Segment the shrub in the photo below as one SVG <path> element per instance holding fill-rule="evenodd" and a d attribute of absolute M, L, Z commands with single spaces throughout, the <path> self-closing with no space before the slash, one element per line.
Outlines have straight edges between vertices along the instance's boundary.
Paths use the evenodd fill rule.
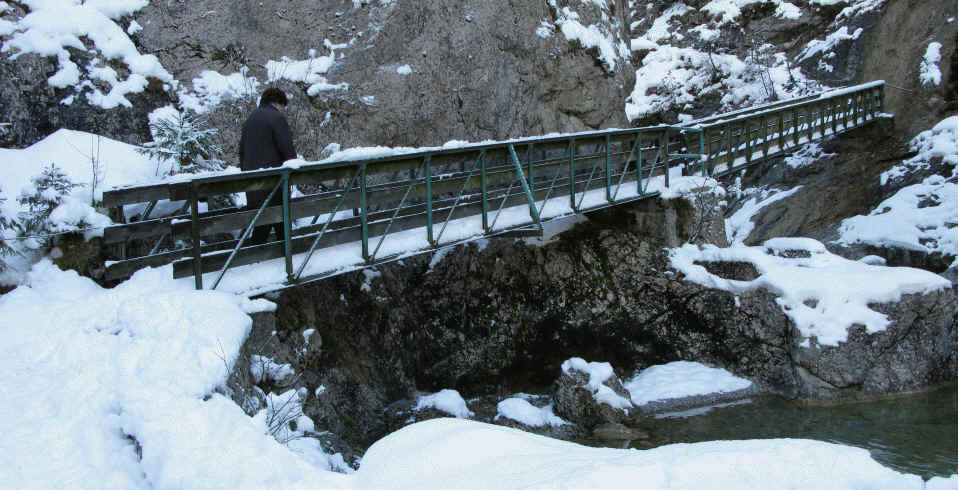
<path fill-rule="evenodd" d="M 59 168 L 52 162 L 49 167 L 44 167 L 42 173 L 32 179 L 32 190 L 22 192 L 17 201 L 27 209 L 20 214 L 20 229 L 28 235 L 34 235 L 47 234 L 55 231 L 49 219 L 54 209 L 62 203 L 65 196 L 81 185 L 72 182 L 66 174 Z M 49 237 L 36 240 L 41 244 L 45 245 L 49 244 Z"/>
<path fill-rule="evenodd" d="M 138 151 L 149 156 L 158 163 L 156 175 L 160 175 L 159 164 L 170 163 L 170 169 L 165 175 L 173 175 L 177 173 L 195 173 L 205 171 L 221 170 L 226 167 L 224 162 L 213 157 L 223 151 L 213 141 L 213 137 L 218 133 L 218 129 L 206 127 L 207 121 L 198 115 L 187 111 L 170 110 L 152 118 L 149 125 L 154 141 L 145 144 Z"/>
<path fill-rule="evenodd" d="M 0 272 L 4 271 L 7 267 L 2 257 L 7 257 L 15 254 L 16 252 L 10 243 L 11 239 L 16 233 L 16 220 L 5 215 L 3 211 L 3 206 L 6 200 L 2 194 L 2 190 L 0 190 Z"/>

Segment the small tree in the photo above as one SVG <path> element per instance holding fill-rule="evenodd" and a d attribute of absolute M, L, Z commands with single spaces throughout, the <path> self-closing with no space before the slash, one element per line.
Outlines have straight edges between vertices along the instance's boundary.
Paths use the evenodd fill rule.
<path fill-rule="evenodd" d="M 27 206 L 27 210 L 21 213 L 20 220 L 20 225 L 25 234 L 38 234 L 49 233 L 53 231 L 49 218 L 54 209 L 62 203 L 65 196 L 81 185 L 72 182 L 66 174 L 52 162 L 49 167 L 44 167 L 42 173 L 32 179 L 33 189 L 29 191 L 23 191 L 17 201 L 23 206 Z M 45 245 L 49 243 L 49 239 L 40 239 L 40 243 Z"/>
<path fill-rule="evenodd" d="M 168 176 L 181 172 L 192 173 L 213 170 L 222 170 L 225 166 L 223 161 L 211 158 L 222 151 L 212 140 L 219 130 L 213 128 L 207 128 L 205 119 L 188 111 L 178 112 L 153 119 L 149 125 L 154 141 L 145 144 L 138 151 L 149 156 L 159 163 L 170 162 L 171 166 Z M 157 174 L 161 173 L 157 167 Z"/>
<path fill-rule="evenodd" d="M 101 137 L 98 135 L 91 135 L 91 151 L 90 155 L 91 169 L 92 177 L 91 175 L 90 192 L 91 198 L 90 202 L 91 206 L 96 206 L 97 202 L 96 197 L 96 190 L 99 185 L 102 184 L 104 176 L 104 170 L 100 158 L 100 149 Z"/>
<path fill-rule="evenodd" d="M 3 212 L 3 205 L 6 200 L 2 195 L 2 189 L 0 189 L 0 272 L 4 271 L 7 267 L 2 257 L 7 257 L 15 254 L 16 252 L 8 241 L 15 235 L 15 227 L 16 223 L 14 219 L 8 218 Z"/>

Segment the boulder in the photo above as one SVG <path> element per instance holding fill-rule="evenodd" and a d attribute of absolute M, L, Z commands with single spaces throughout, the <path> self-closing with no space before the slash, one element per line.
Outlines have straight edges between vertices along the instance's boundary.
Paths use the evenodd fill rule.
<path fill-rule="evenodd" d="M 554 396 L 556 413 L 563 418 L 587 428 L 591 428 L 604 423 L 619 423 L 626 420 L 636 411 L 629 394 L 608 363 L 587 363 L 579 358 L 573 358 L 562 364 L 562 373 L 556 382 Z"/>

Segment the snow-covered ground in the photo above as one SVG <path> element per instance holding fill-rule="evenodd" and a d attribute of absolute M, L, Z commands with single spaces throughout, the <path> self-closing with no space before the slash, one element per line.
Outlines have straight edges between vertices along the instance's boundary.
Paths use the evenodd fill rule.
<path fill-rule="evenodd" d="M 677 361 L 666 364 L 654 366 L 644 369 L 622 384 L 629 391 L 633 402 L 640 406 L 656 401 L 719 393 L 725 393 L 743 390 L 753 385 L 750 381 L 737 377 L 723 369 L 709 367 L 699 363 L 687 361 Z"/>
<path fill-rule="evenodd" d="M 811 441 L 791 440 L 719 442 L 668 446 L 649 451 L 588 448 L 496 426 L 448 419 L 416 423 L 378 442 L 366 453 L 360 470 L 350 475 L 331 472 L 343 461 L 301 437 L 282 445 L 271 435 L 264 416 L 248 417 L 238 405 L 218 392 L 252 323 L 247 313 L 272 307 L 268 302 L 180 286 L 161 270 L 142 271 L 117 288 L 106 290 L 72 272 L 62 272 L 45 260 L 34 267 L 26 284 L 0 298 L 0 392 L 5 402 L 0 408 L 0 468 L 0 488 L 243 489 L 288 488 L 580 488 L 596 484 L 629 485 L 641 480 L 645 488 L 922 488 L 919 477 L 899 474 L 872 461 L 864 450 Z M 553 423 L 559 423 L 545 414 L 530 414 L 527 407 L 499 407 L 501 411 Z M 454 398 L 448 392 L 431 400 L 442 405 Z"/>
<path fill-rule="evenodd" d="M 506 489 L 518 488 L 555 489 L 636 487 L 652 489 L 727 489 L 750 488 L 775 489 L 921 489 L 923 481 L 917 476 L 900 474 L 879 465 L 862 449 L 839 446 L 817 441 L 793 440 L 720 441 L 694 444 L 676 444 L 645 451 L 593 448 L 533 435 L 507 428 L 454 419 L 437 419 L 408 426 L 378 442 L 367 451 L 362 468 L 355 474 L 355 483 L 361 488 L 415 489 L 428 488 L 459 489 L 487 488 Z"/>

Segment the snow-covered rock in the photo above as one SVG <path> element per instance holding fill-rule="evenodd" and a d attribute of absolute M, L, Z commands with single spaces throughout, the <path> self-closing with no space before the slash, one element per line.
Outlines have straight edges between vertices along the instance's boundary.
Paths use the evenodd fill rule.
<path fill-rule="evenodd" d="M 556 383 L 554 395 L 556 412 L 562 417 L 588 428 L 607 422 L 623 422 L 633 413 L 634 406 L 620 380 L 616 377 L 610 364 L 606 362 L 588 362 L 580 358 L 570 358 L 561 365 L 562 373 Z"/>

